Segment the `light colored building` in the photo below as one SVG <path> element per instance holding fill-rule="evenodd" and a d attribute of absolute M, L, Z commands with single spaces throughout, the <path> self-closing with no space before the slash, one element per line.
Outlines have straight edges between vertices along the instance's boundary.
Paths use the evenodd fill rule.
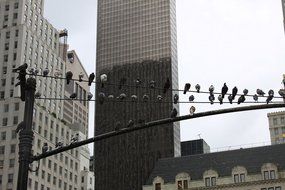
<path fill-rule="evenodd" d="M 267 115 L 269 124 L 270 136 L 271 140 L 271 144 L 276 144 L 285 143 L 285 111 L 281 111 L 277 112 L 269 113 Z"/>
<path fill-rule="evenodd" d="M 184 189 L 191 190 L 217 189 L 232 190 L 281 190 L 285 188 L 285 151 L 284 153 L 285 144 L 280 145 L 276 145 L 229 151 L 204 154 L 173 158 L 166 158 L 158 161 L 149 178 L 148 182 L 143 186 L 143 190 L 180 190 Z"/>
<path fill-rule="evenodd" d="M 281 0 L 283 13 L 283 18 L 284 30 L 285 28 L 285 0 Z"/>
<path fill-rule="evenodd" d="M 24 63 L 28 64 L 29 68 L 38 68 L 41 73 L 44 68 L 48 68 L 51 76 L 57 71 L 64 73 L 66 72 L 66 63 L 62 57 L 60 51 L 60 40 L 61 32 L 54 28 L 43 16 L 44 4 L 44 0 L 0 0 L 0 77 L 1 81 L 0 92 L 0 139 L 0 189 L 11 190 L 16 189 L 17 182 L 18 160 L 18 140 L 15 130 L 19 122 L 23 121 L 23 116 L 24 102 L 19 101 L 20 89 L 14 86 L 17 82 L 17 74 L 12 73 L 12 69 Z M 41 160 L 39 170 L 34 173 L 29 172 L 28 189 L 32 190 L 43 189 L 49 190 L 56 189 L 81 189 L 81 157 L 82 151 L 80 148 L 66 152 Z M 48 143 L 49 148 L 55 148 L 55 143 L 61 140 L 66 144 L 69 144 L 72 136 L 81 131 L 74 131 L 71 127 L 67 126 L 63 118 L 64 106 L 62 101 L 47 100 L 36 100 L 34 108 L 33 127 L 34 131 L 33 154 L 39 154 L 44 143 Z M 65 81 L 56 79 L 37 77 L 37 92 L 41 93 L 43 98 L 57 97 L 58 98 L 64 98 Z M 34 169 L 38 163 L 34 163 L 33 165 Z"/>

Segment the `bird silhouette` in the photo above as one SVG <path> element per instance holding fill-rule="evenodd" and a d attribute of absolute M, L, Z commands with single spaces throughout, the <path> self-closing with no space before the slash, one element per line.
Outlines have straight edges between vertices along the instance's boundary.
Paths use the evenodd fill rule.
<path fill-rule="evenodd" d="M 179 99 L 179 98 L 178 94 L 175 94 L 173 98 L 174 104 L 177 104 Z"/>
<path fill-rule="evenodd" d="M 173 108 L 171 112 L 171 116 L 170 114 L 171 118 L 173 118 L 177 117 L 178 113 L 177 109 L 175 108 Z"/>
<path fill-rule="evenodd" d="M 81 71 L 79 75 L 78 74 L 79 82 L 82 82 L 84 77 L 84 75 Z"/>
<path fill-rule="evenodd" d="M 91 86 L 92 83 L 95 78 L 95 74 L 93 73 L 92 72 L 89 76 L 88 81 L 88 86 Z"/>
<path fill-rule="evenodd" d="M 198 83 L 195 87 L 196 90 L 199 94 L 201 87 Z"/>
<path fill-rule="evenodd" d="M 271 95 L 267 97 L 266 102 L 268 105 L 269 103 L 269 102 L 273 100 L 274 96 L 272 95 L 271 97 Z"/>
<path fill-rule="evenodd" d="M 209 88 L 209 91 L 212 96 L 214 92 L 214 86 L 212 84 Z"/>
<path fill-rule="evenodd" d="M 221 95 L 222 93 L 222 99 L 223 99 L 225 95 L 226 95 L 228 91 L 228 87 L 227 86 L 225 82 L 222 88 Z"/>
<path fill-rule="evenodd" d="M 56 141 L 55 148 L 59 148 L 63 147 L 63 142 L 62 141 L 58 141 L 57 143 Z"/>
<path fill-rule="evenodd" d="M 245 97 L 246 96 L 242 95 L 238 98 L 238 104 L 245 102 Z"/>
<path fill-rule="evenodd" d="M 103 104 L 105 100 L 105 96 L 106 97 L 104 93 L 102 92 L 101 91 L 98 95 L 98 99 L 100 104 Z M 109 99 L 110 94 L 108 97 Z M 114 96 L 113 97 L 114 99 Z"/>
<path fill-rule="evenodd" d="M 214 95 L 210 95 L 209 98 L 210 103 L 213 104 L 214 104 L 215 96 Z"/>
<path fill-rule="evenodd" d="M 46 67 L 43 71 L 43 76 L 46 77 L 47 77 L 49 73 L 49 69 L 47 68 Z"/>
<path fill-rule="evenodd" d="M 164 95 L 170 88 L 171 84 L 169 79 L 168 77 L 164 85 L 163 91 Z"/>
<path fill-rule="evenodd" d="M 195 98 L 194 95 L 190 95 L 189 98 L 190 103 L 191 102 L 194 101 Z"/>
<path fill-rule="evenodd" d="M 191 84 L 190 83 L 186 83 L 184 87 L 184 91 L 183 94 L 186 94 L 190 89 L 191 88 Z"/>
<path fill-rule="evenodd" d="M 248 93 L 249 92 L 248 89 L 244 89 L 243 92 L 244 95 L 246 96 Z"/>
<path fill-rule="evenodd" d="M 229 94 L 228 99 L 231 105 L 233 103 L 233 99 L 231 94 L 230 96 Z"/>
<path fill-rule="evenodd" d="M 268 95 L 270 96 L 274 96 L 274 92 L 271 88 L 271 90 L 269 90 Z"/>
<path fill-rule="evenodd" d="M 90 92 L 88 92 L 87 98 L 89 101 L 93 98 L 93 94 Z"/>
<path fill-rule="evenodd" d="M 42 147 L 42 154 L 46 153 L 48 150 L 48 144 L 46 143 L 44 143 Z"/>
<path fill-rule="evenodd" d="M 253 97 L 254 101 L 258 101 L 258 95 L 256 93 Z"/>
<path fill-rule="evenodd" d="M 104 85 L 107 81 L 107 75 L 106 74 L 102 74 L 100 77 L 101 84 L 101 88 L 104 88 Z"/>
<path fill-rule="evenodd" d="M 152 80 L 150 82 L 150 88 L 155 88 L 155 82 L 156 81 Z"/>
<path fill-rule="evenodd" d="M 77 95 L 76 93 L 72 93 L 70 96 L 71 99 L 74 99 L 78 96 Z"/>
<path fill-rule="evenodd" d="M 40 98 L 41 97 L 41 93 L 40 92 L 36 92 L 35 94 L 35 98 Z"/>
<path fill-rule="evenodd" d="M 262 96 L 264 96 L 265 92 L 264 93 L 261 89 L 257 89 L 256 91 L 257 95 Z"/>
<path fill-rule="evenodd" d="M 236 95 L 237 95 L 238 90 L 236 86 L 232 89 L 232 99 L 234 100 Z"/>
<path fill-rule="evenodd" d="M 70 71 L 69 70 L 66 74 L 66 79 L 68 85 L 72 79 L 73 75 L 74 74 Z"/>
<path fill-rule="evenodd" d="M 218 99 L 221 105 L 222 103 L 223 105 L 223 95 L 220 94 L 218 97 Z"/>
<path fill-rule="evenodd" d="M 193 106 L 191 106 L 189 112 L 190 110 L 190 115 L 194 115 L 194 114 L 196 110 L 197 109 Z"/>
<path fill-rule="evenodd" d="M 280 89 L 278 92 L 281 97 L 285 98 L 285 89 Z"/>

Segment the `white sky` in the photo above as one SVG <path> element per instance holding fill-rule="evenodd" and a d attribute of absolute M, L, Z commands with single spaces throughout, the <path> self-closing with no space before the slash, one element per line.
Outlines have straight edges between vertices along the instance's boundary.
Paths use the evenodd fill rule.
<path fill-rule="evenodd" d="M 184 87 L 184 83 L 188 82 L 194 85 L 199 83 L 203 90 L 207 90 L 212 83 L 219 92 L 225 81 L 231 90 L 236 85 L 241 92 L 244 88 L 249 89 L 249 93 L 254 94 L 257 88 L 261 88 L 267 93 L 269 89 L 275 89 L 275 94 L 282 87 L 281 82 L 284 73 L 285 47 L 285 37 L 283 27 L 281 0 L 177 0 L 177 32 L 178 44 L 179 78 L 180 89 Z M 279 111 L 275 109 L 272 110 L 255 111 L 220 115 L 181 122 L 181 140 L 197 139 L 199 134 L 213 148 L 255 143 L 270 141 L 267 116 L 268 112 Z M 96 0 L 67 0 L 46 0 L 45 16 L 58 29 L 67 28 L 69 32 L 69 42 L 71 49 L 75 49 L 87 71 L 95 71 L 96 47 Z M 229 107 L 237 105 L 205 105 L 195 104 L 197 112 Z M 90 105 L 90 137 L 93 136 L 94 118 L 94 105 Z M 188 114 L 190 104 L 180 105 L 180 115 Z M 197 96 L 195 100 L 208 100 L 207 96 Z"/>

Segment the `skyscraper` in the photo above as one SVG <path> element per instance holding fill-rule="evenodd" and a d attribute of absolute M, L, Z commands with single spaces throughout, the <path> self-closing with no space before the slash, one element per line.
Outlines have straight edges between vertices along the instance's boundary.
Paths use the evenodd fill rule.
<path fill-rule="evenodd" d="M 107 83 L 112 83 L 118 85 L 96 85 L 96 95 L 104 93 L 106 97 L 103 103 L 96 102 L 95 113 L 95 136 L 111 131 L 131 126 L 133 122 L 137 124 L 170 117 L 170 112 L 174 107 L 178 110 L 177 104 L 170 103 L 175 93 L 172 89 L 178 89 L 178 72 L 176 40 L 176 9 L 175 0 L 157 0 L 153 1 L 147 0 L 98 0 L 97 50 L 96 77 L 98 81 L 101 74 L 105 74 L 109 77 Z M 95 188 L 99 190 L 116 189 L 120 190 L 133 189 L 141 189 L 143 184 L 147 179 L 157 159 L 164 157 L 171 157 L 180 155 L 180 132 L 179 123 L 173 123 L 114 137 L 95 143 Z M 170 89 L 164 93 L 162 89 L 168 78 L 171 82 Z M 137 96 L 137 101 L 129 101 L 132 95 Z M 156 101 L 159 95 L 163 97 L 163 102 Z M 154 84 L 156 88 L 150 88 L 150 84 Z"/>

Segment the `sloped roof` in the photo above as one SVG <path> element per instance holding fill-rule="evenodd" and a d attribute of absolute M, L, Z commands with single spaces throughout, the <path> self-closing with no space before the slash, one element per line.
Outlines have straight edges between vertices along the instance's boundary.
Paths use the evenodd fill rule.
<path fill-rule="evenodd" d="M 152 184 L 153 180 L 156 176 L 162 177 L 166 183 L 175 181 L 175 177 L 178 173 L 185 172 L 190 175 L 192 180 L 197 180 L 203 178 L 203 173 L 207 170 L 212 169 L 218 172 L 218 176 L 230 176 L 233 168 L 236 166 L 244 166 L 249 174 L 261 172 L 261 168 L 264 163 L 273 163 L 277 166 L 278 170 L 285 170 L 285 144 L 279 144 L 281 145 L 276 145 L 236 150 L 220 152 L 187 156 L 174 158 L 167 158 L 158 160 L 147 182 L 147 186 L 148 185 Z"/>

